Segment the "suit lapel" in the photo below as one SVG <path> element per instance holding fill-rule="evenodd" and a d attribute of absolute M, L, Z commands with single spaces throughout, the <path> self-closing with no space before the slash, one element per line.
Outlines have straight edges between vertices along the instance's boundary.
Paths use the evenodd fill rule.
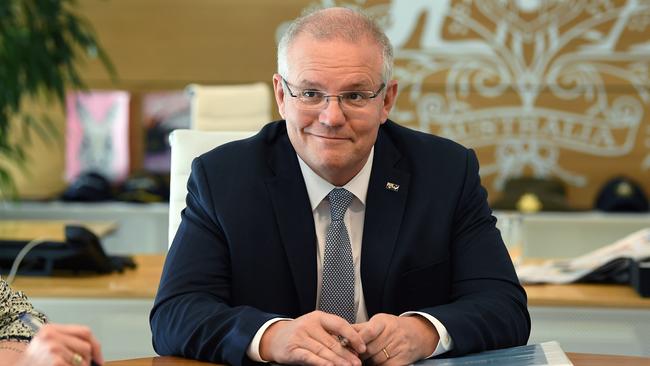
<path fill-rule="evenodd" d="M 277 142 L 273 143 L 273 151 L 270 158 L 271 169 L 275 172 L 275 176 L 266 181 L 286 255 L 292 274 L 298 297 L 301 314 L 315 310 L 316 292 L 316 240 L 313 217 L 303 177 L 300 171 L 295 153 L 286 134 L 277 137 Z"/>
<path fill-rule="evenodd" d="M 408 194 L 410 175 L 407 171 L 397 169 L 396 165 L 400 158 L 401 154 L 386 135 L 381 127 L 375 147 L 375 153 L 366 202 L 366 210 L 362 243 L 361 266 L 361 274 L 367 310 L 369 316 L 376 314 L 382 307 L 382 301 L 385 281 L 390 265 L 400 228 Z"/>

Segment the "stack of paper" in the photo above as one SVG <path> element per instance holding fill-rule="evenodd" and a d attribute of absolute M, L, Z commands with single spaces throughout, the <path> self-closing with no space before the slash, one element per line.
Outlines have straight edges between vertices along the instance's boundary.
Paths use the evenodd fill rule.
<path fill-rule="evenodd" d="M 430 359 L 421 361 L 415 364 L 425 366 L 463 366 L 470 365 L 475 366 L 488 365 L 511 366 L 571 366 L 573 365 L 561 348 L 557 341 L 543 343 L 509 348 L 497 350 L 487 351 L 462 357 L 441 359 Z"/>

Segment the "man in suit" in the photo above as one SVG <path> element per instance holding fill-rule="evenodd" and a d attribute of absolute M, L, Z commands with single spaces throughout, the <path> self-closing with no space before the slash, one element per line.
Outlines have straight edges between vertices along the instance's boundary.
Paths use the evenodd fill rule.
<path fill-rule="evenodd" d="M 397 94 L 397 82 L 392 79 L 392 47 L 383 32 L 363 15 L 348 9 L 332 8 L 305 15 L 293 22 L 278 46 L 278 73 L 272 77 L 276 101 L 283 120 L 267 125 L 254 137 L 222 146 L 195 159 L 188 185 L 187 208 L 166 260 L 160 286 L 150 318 L 156 352 L 236 365 L 263 361 L 316 365 L 407 364 L 427 357 L 460 355 L 484 350 L 525 344 L 531 331 L 525 293 L 520 286 L 490 210 L 478 174 L 478 162 L 473 152 L 451 141 L 402 127 L 387 119 Z"/>

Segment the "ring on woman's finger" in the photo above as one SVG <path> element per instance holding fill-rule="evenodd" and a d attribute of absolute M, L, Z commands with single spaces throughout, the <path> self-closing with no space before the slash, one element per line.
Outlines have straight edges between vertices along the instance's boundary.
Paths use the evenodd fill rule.
<path fill-rule="evenodd" d="M 383 352 L 387 360 L 390 359 L 391 356 L 390 355 L 386 349 L 387 348 L 382 348 L 382 352 Z"/>
<path fill-rule="evenodd" d="M 76 353 L 74 353 L 72 357 L 71 362 L 73 366 L 81 366 L 83 363 L 83 358 L 80 354 Z"/>

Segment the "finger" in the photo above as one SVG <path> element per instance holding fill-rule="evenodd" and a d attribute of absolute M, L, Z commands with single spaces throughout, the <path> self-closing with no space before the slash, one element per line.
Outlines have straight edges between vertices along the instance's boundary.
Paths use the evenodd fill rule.
<path fill-rule="evenodd" d="M 61 334 L 65 334 L 86 340 L 90 341 L 93 336 L 91 331 L 89 327 L 81 325 L 69 324 L 47 324 L 42 328 L 50 328 Z"/>
<path fill-rule="evenodd" d="M 348 346 L 356 352 L 360 354 L 366 352 L 366 345 L 364 341 L 357 331 L 345 320 L 342 318 L 331 314 L 323 313 L 323 316 L 320 317 L 321 325 L 325 330 L 331 334 L 337 335 L 343 337 L 348 340 Z"/>
<path fill-rule="evenodd" d="M 68 324 L 50 324 L 46 325 L 51 331 L 61 335 L 61 337 L 66 337 L 66 344 L 82 356 L 86 360 L 94 360 L 100 364 L 103 364 L 104 360 L 101 351 L 101 346 L 99 342 L 88 327 L 80 325 Z"/>
<path fill-rule="evenodd" d="M 319 358 L 337 365 L 344 364 L 348 365 L 353 364 L 361 365 L 359 359 L 347 350 L 343 349 L 338 341 L 332 337 L 328 335 L 329 343 L 322 342 L 315 339 L 306 339 L 304 345 L 304 349 L 314 354 Z"/>
<path fill-rule="evenodd" d="M 72 360 L 77 353 L 83 360 L 83 365 L 89 365 L 92 358 L 92 344 L 88 341 L 73 334 L 63 332 L 60 328 L 52 327 L 44 328 L 39 331 L 44 342 L 48 344 L 50 349 L 53 354 L 58 354 L 70 364 L 73 364 Z M 98 361 L 103 362 L 103 360 Z"/>
<path fill-rule="evenodd" d="M 370 355 L 369 360 L 371 364 L 376 365 L 381 365 L 389 363 L 392 363 L 397 360 L 399 353 L 397 353 L 397 349 L 388 345 L 385 347 L 383 347 L 376 352 Z"/>
<path fill-rule="evenodd" d="M 68 349 L 81 353 L 86 353 L 90 354 L 90 344 L 84 340 L 63 330 L 60 326 L 52 325 L 46 325 L 40 329 L 36 335 L 43 343 L 48 345 L 48 348 L 55 352 L 61 353 L 63 350 Z"/>
<path fill-rule="evenodd" d="M 330 334 L 322 328 L 318 328 L 310 330 L 309 334 L 315 341 L 321 345 L 323 345 L 328 349 L 341 358 L 352 364 L 361 364 L 360 360 L 358 356 L 353 349 L 347 347 L 350 345 L 344 346 L 339 338 L 339 336 Z M 345 342 L 349 344 L 348 340 Z"/>
<path fill-rule="evenodd" d="M 101 346 L 98 340 L 93 336 L 92 335 L 91 342 L 91 354 L 92 360 L 97 361 L 95 362 L 103 366 L 104 362 L 103 355 L 102 356 Z"/>
<path fill-rule="evenodd" d="M 399 354 L 400 339 L 394 339 L 394 335 L 389 332 L 382 332 L 372 341 L 367 344 L 367 352 L 362 358 L 365 360 L 370 359 L 372 363 L 379 364 L 384 363 L 387 359 L 391 359 Z"/>
<path fill-rule="evenodd" d="M 69 350 L 67 350 L 65 356 L 64 354 L 63 358 L 65 361 L 64 365 L 81 366 L 88 366 L 90 365 L 90 361 L 89 357 L 86 357 L 82 354 Z"/>
<path fill-rule="evenodd" d="M 368 351 L 367 354 L 373 356 L 377 356 L 377 359 L 381 360 L 382 358 L 386 358 L 386 353 L 383 352 L 384 348 L 388 354 L 389 358 L 397 354 L 396 348 L 399 344 L 399 341 L 395 341 L 391 335 L 384 333 L 368 344 L 367 347 Z"/>
<path fill-rule="evenodd" d="M 371 342 L 377 338 L 385 329 L 386 324 L 384 322 L 371 320 L 371 321 L 365 323 L 357 324 L 353 327 L 359 334 L 366 344 L 366 347 Z"/>
<path fill-rule="evenodd" d="M 79 355 L 83 361 L 81 365 L 89 365 L 92 358 L 92 348 L 91 344 L 84 340 L 78 338 L 74 336 L 66 335 L 61 336 L 61 341 L 64 345 L 65 353 L 65 359 L 72 365 L 74 365 L 73 359 L 77 356 L 74 355 Z"/>
<path fill-rule="evenodd" d="M 393 342 L 394 337 L 397 332 L 396 321 L 397 317 L 393 316 L 389 316 L 386 314 L 377 314 L 368 321 L 366 327 L 362 330 L 369 354 L 376 354 L 389 344 Z"/>
<path fill-rule="evenodd" d="M 298 348 L 293 351 L 293 355 L 292 359 L 299 364 L 314 365 L 318 366 L 319 365 L 331 365 L 331 362 L 321 357 L 306 349 Z"/>

